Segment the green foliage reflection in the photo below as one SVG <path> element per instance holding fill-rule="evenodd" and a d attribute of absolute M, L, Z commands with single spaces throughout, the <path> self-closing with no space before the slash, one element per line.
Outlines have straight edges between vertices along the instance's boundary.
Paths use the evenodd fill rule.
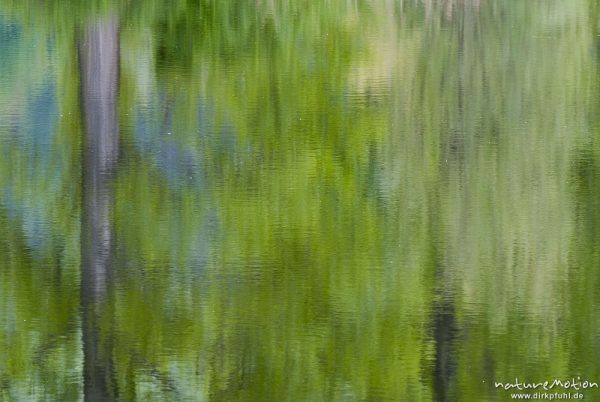
<path fill-rule="evenodd" d="M 538 380 L 581 375 L 593 380 L 598 373 L 596 239 L 597 173 L 597 8 L 586 1 L 477 2 L 473 1 L 293 2 L 281 1 L 70 2 L 20 3 L 4 0 L 2 19 L 0 114 L 0 222 L 9 229 L 0 233 L 1 268 L 0 353 L 11 357 L 0 364 L 2 397 L 74 400 L 83 392 L 79 280 L 81 229 L 87 206 L 82 204 L 82 125 L 77 44 L 86 25 L 110 13 L 120 19 L 119 163 L 105 189 L 111 198 L 112 274 L 105 298 L 97 307 L 98 351 L 110 367 L 107 388 L 115 400 L 495 400 L 503 396 L 490 384 L 519 377 Z"/>

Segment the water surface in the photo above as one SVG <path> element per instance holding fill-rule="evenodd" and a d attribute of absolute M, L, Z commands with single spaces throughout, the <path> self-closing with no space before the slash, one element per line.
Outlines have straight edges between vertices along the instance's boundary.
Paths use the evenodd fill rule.
<path fill-rule="evenodd" d="M 510 392 L 495 388 L 494 381 L 572 379 L 600 382 L 600 147 L 600 7 L 593 0 L 515 0 L 250 1 L 90 2 L 0 0 L 0 401 L 510 401 Z M 600 399 L 599 389 L 582 390 L 586 400 Z"/>

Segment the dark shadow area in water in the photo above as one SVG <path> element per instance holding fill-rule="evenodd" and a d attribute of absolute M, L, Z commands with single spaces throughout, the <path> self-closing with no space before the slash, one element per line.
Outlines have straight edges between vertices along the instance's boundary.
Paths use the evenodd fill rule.
<path fill-rule="evenodd" d="M 453 348 L 453 343 L 456 337 L 457 330 L 456 326 L 453 303 L 444 300 L 436 310 L 433 319 L 433 335 L 435 342 L 435 363 L 433 377 L 434 394 L 436 401 L 452 401 L 450 390 L 456 366 L 455 355 Z"/>

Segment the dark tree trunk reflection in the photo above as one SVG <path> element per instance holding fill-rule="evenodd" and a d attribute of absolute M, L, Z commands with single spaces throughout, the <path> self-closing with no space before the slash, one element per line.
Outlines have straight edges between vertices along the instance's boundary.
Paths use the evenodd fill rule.
<path fill-rule="evenodd" d="M 456 367 L 456 352 L 453 347 L 455 341 L 457 329 L 455 319 L 454 307 L 452 303 L 446 301 L 437 306 L 434 316 L 433 329 L 433 335 L 435 343 L 435 362 L 433 376 L 433 381 L 435 400 L 440 402 L 451 401 L 451 385 Z"/>
<path fill-rule="evenodd" d="M 100 342 L 100 324 L 111 276 L 111 264 L 114 236 L 111 221 L 111 211 L 114 200 L 111 182 L 118 154 L 118 130 L 117 107 L 119 52 L 119 34 L 117 18 L 108 18 L 89 25 L 82 29 L 78 38 L 82 109 L 85 125 L 85 133 L 83 143 L 83 206 L 81 236 L 82 276 L 81 296 L 84 358 L 84 390 L 85 400 L 92 401 L 111 400 L 116 394 L 116 389 L 112 385 L 111 353 L 106 339 Z"/>

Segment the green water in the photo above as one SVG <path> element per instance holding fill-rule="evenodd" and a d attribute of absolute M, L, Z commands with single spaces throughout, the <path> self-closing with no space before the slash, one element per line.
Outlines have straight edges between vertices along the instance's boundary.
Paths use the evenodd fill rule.
<path fill-rule="evenodd" d="M 493 382 L 570 380 L 600 382 L 600 4 L 593 0 L 297 0 L 70 1 L 0 0 L 0 401 L 511 401 L 511 391 L 497 388 Z M 600 400 L 599 388 L 580 390 L 587 401 Z"/>

